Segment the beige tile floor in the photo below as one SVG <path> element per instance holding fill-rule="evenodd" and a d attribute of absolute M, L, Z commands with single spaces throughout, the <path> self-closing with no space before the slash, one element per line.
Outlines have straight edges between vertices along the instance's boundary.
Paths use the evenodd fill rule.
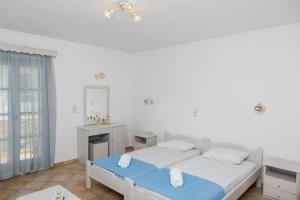
<path fill-rule="evenodd" d="M 61 185 L 67 188 L 73 193 L 83 200 L 119 200 L 123 199 L 123 197 L 110 189 L 99 183 L 93 182 L 92 188 L 89 190 L 85 188 L 85 166 L 77 162 L 73 162 L 65 165 L 55 167 L 52 169 L 46 170 L 31 174 L 17 177 L 8 180 L 0 182 L 0 200 L 9 200 L 16 199 L 16 197 L 20 196 L 52 186 L 57 185 Z M 241 200 L 263 200 L 261 190 L 255 187 L 251 187 L 241 198 Z"/>

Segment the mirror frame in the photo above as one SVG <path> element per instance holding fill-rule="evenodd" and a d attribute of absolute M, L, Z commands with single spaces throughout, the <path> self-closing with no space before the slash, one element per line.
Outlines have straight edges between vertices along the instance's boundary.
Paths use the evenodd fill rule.
<path fill-rule="evenodd" d="M 110 116 L 110 88 L 109 86 L 105 86 L 89 85 L 85 85 L 84 87 L 83 104 L 83 121 L 84 125 L 95 125 L 92 123 L 88 123 L 88 120 L 86 119 L 87 105 L 87 90 L 90 89 L 106 89 L 107 91 L 107 115 Z"/>

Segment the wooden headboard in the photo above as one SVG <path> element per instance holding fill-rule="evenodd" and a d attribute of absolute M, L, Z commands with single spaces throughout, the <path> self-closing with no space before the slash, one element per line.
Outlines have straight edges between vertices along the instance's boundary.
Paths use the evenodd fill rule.
<path fill-rule="evenodd" d="M 175 139 L 186 141 L 195 144 L 195 145 L 198 150 L 199 148 L 202 153 L 214 147 L 223 147 L 242 151 L 249 152 L 249 157 L 246 159 L 261 165 L 263 161 L 263 149 L 260 147 L 253 149 L 247 148 L 243 146 L 235 144 L 227 143 L 217 143 L 211 142 L 211 140 L 207 138 L 197 139 L 199 138 L 194 138 L 189 136 L 172 134 L 168 132 L 164 132 L 164 140 L 166 141 L 170 140 Z"/>
<path fill-rule="evenodd" d="M 164 140 L 166 141 L 175 139 L 180 140 L 182 140 L 191 143 L 195 145 L 197 149 L 199 149 L 202 153 L 208 150 L 210 146 L 210 142 L 209 139 L 205 138 L 200 139 L 191 137 L 189 136 L 182 135 L 178 135 L 172 134 L 168 132 L 165 132 L 164 135 Z"/>
<path fill-rule="evenodd" d="M 210 148 L 215 147 L 221 147 L 233 149 L 246 152 L 249 152 L 249 156 L 246 160 L 254 162 L 260 165 L 262 164 L 263 160 L 263 148 L 259 147 L 258 147 L 255 149 L 247 148 L 243 146 L 235 144 L 227 143 L 211 143 L 211 144 Z"/>

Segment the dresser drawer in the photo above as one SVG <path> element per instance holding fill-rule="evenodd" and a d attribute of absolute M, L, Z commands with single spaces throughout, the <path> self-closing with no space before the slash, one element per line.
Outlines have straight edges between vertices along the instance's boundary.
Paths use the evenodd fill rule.
<path fill-rule="evenodd" d="M 263 193 L 264 197 L 265 197 L 278 200 L 297 200 L 296 197 L 296 195 L 285 192 L 274 188 L 269 187 L 265 185 L 264 188 Z"/>
<path fill-rule="evenodd" d="M 296 194 L 297 192 L 297 184 L 293 182 L 292 182 L 282 179 L 271 176 L 265 175 L 264 178 L 264 184 L 267 186 L 278 189 L 284 191 L 288 193 Z"/>
<path fill-rule="evenodd" d="M 90 130 L 88 133 L 89 136 L 91 136 L 105 134 L 111 133 L 113 131 L 110 129 L 96 129 L 94 130 Z"/>

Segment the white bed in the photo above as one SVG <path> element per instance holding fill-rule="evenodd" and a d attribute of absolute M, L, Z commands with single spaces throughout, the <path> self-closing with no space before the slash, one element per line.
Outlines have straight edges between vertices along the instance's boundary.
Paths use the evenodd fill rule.
<path fill-rule="evenodd" d="M 205 158 L 200 155 L 187 161 L 171 166 L 177 168 L 186 173 L 206 179 L 218 184 L 223 188 L 226 194 L 230 192 L 234 188 L 243 180 L 248 176 L 254 171 L 255 171 L 258 165 L 256 163 L 249 161 L 243 161 L 240 165 L 236 165 L 226 162 L 219 161 L 212 159 Z"/>
<path fill-rule="evenodd" d="M 133 158 L 141 160 L 157 166 L 158 168 L 167 167 L 174 164 L 191 158 L 200 155 L 201 151 L 198 149 L 193 149 L 188 151 L 182 152 L 174 151 L 164 148 L 156 146 L 132 152 L 130 154 Z M 132 193 L 133 182 L 128 179 L 123 180 L 116 176 L 111 172 L 100 167 L 94 165 L 89 161 L 87 161 L 86 166 L 86 187 L 91 189 L 91 179 L 95 180 L 103 184 L 119 193 L 124 195 L 124 199 L 127 200 L 132 199 Z M 208 140 L 204 139 L 203 138 L 204 142 Z"/>
<path fill-rule="evenodd" d="M 223 187 L 226 196 L 222 199 L 227 200 L 235 200 L 239 198 L 253 183 L 257 182 L 258 186 L 260 186 L 261 167 L 262 157 L 262 151 L 260 148 L 256 150 L 251 152 L 249 158 L 240 165 L 235 165 L 233 164 L 215 160 L 202 157 L 203 156 L 198 156 L 186 161 L 176 164 L 172 166 L 192 175 L 200 177 L 214 182 Z M 132 196 L 131 200 L 168 200 L 168 198 L 147 189 L 138 186 L 132 187 Z M 238 149 L 242 149 L 240 148 L 234 147 Z"/>

